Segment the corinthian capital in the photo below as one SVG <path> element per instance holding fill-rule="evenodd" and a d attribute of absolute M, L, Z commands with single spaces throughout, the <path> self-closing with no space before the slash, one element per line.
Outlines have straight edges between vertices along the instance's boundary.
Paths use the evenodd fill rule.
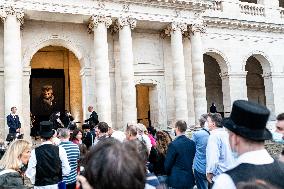
<path fill-rule="evenodd" d="M 112 24 L 112 20 L 111 17 L 103 15 L 92 15 L 89 20 L 89 24 L 88 27 L 90 31 L 94 31 L 92 30 L 97 27 L 99 23 L 101 23 L 105 24 L 106 28 L 110 28 L 108 27 Z"/>
<path fill-rule="evenodd" d="M 118 18 L 116 21 L 116 26 L 120 28 L 121 29 L 125 26 L 131 26 L 129 27 L 133 30 L 136 26 L 137 22 L 137 20 L 129 17 L 120 17 L 122 18 Z"/>
<path fill-rule="evenodd" d="M 23 9 L 12 7 L 14 6 L 6 6 L 8 7 L 1 6 L 0 9 L 0 16 L 2 21 L 5 22 L 5 21 L 7 17 L 7 16 L 11 15 L 15 15 L 17 19 L 20 22 L 21 26 L 24 22 L 24 13 Z"/>
<path fill-rule="evenodd" d="M 196 32 L 205 33 L 206 31 L 205 26 L 202 24 L 193 24 L 189 26 L 189 30 L 192 31 L 190 32 L 194 34 Z"/>
<path fill-rule="evenodd" d="M 165 30 L 164 31 L 164 35 L 169 36 L 170 36 L 172 32 L 174 33 L 175 31 L 180 30 L 182 34 L 187 31 L 187 25 L 186 23 L 182 23 L 174 22 L 170 24 L 169 24 Z"/>

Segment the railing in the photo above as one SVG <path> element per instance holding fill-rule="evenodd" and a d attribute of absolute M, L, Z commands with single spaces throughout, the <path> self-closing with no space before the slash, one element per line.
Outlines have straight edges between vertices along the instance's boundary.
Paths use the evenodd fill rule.
<path fill-rule="evenodd" d="M 209 9 L 213 11 L 222 11 L 222 1 L 220 0 L 216 0 L 211 3 L 213 3 L 211 7 Z"/>
<path fill-rule="evenodd" d="M 239 2 L 240 9 L 241 13 L 248 15 L 257 16 L 265 16 L 265 10 L 264 5 L 257 4 L 244 2 Z"/>

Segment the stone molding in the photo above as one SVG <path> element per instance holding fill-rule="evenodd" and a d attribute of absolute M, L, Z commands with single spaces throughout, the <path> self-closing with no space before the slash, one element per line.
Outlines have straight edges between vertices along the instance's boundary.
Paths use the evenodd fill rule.
<path fill-rule="evenodd" d="M 92 69 L 89 67 L 85 67 L 81 69 L 80 72 L 80 76 L 91 76 L 92 74 Z"/>
<path fill-rule="evenodd" d="M 106 28 L 109 28 L 112 23 L 112 20 L 110 16 L 106 16 L 101 14 L 102 15 L 93 15 L 90 17 L 88 27 L 89 31 L 93 31 L 95 27 L 96 29 L 98 25 L 100 23 L 101 23 L 105 24 Z"/>
<path fill-rule="evenodd" d="M 7 17 L 7 16 L 11 15 L 15 15 L 17 19 L 20 23 L 22 26 L 24 22 L 24 10 L 21 8 L 17 8 L 13 6 L 0 6 L 0 17 L 3 22 L 5 22 L 5 21 Z"/>
<path fill-rule="evenodd" d="M 258 31 L 267 32 L 280 33 L 284 32 L 284 25 L 282 24 L 278 24 L 259 22 L 255 22 L 240 20 L 230 19 L 224 18 L 220 18 L 204 17 L 204 21 L 205 23 L 208 27 L 217 28 L 224 28 L 236 30 L 245 30 Z"/>
<path fill-rule="evenodd" d="M 267 72 L 263 74 L 262 73 L 262 77 L 265 79 L 276 78 L 284 78 L 284 73 L 282 72 Z"/>
<path fill-rule="evenodd" d="M 243 71 L 245 72 L 227 72 L 221 73 L 219 74 L 222 80 L 224 79 L 233 78 L 246 78 L 247 72 L 248 71 Z"/>
<path fill-rule="evenodd" d="M 23 70 L 23 75 L 26 76 L 30 76 L 31 74 L 31 67 L 24 67 Z"/>
<path fill-rule="evenodd" d="M 148 78 L 140 78 L 142 79 L 135 80 L 135 85 L 144 84 L 154 85 L 158 85 L 161 83 L 157 80 Z"/>

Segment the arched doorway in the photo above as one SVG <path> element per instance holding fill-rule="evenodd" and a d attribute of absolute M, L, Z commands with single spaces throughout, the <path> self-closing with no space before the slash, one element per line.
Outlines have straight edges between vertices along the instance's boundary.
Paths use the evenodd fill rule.
<path fill-rule="evenodd" d="M 269 59 L 260 52 L 256 52 L 258 53 L 253 54 L 246 59 L 245 65 L 245 69 L 247 72 L 246 80 L 247 86 L 247 94 L 248 100 L 261 104 L 267 107 L 271 112 L 270 120 L 271 119 L 275 119 L 275 107 L 274 102 L 273 85 L 271 71 L 271 63 L 267 60 Z"/>
<path fill-rule="evenodd" d="M 216 59 L 211 56 L 207 54 L 204 54 L 203 57 L 204 66 L 205 80 L 206 93 L 207 107 L 208 113 L 212 103 L 214 102 L 217 108 L 218 109 L 216 110 L 224 116 L 224 109 L 223 98 L 222 85 L 222 81 L 220 76 L 221 70 L 219 64 Z"/>
<path fill-rule="evenodd" d="M 263 70 L 260 63 L 255 57 L 251 56 L 252 57 L 249 57 L 246 63 L 245 69 L 247 72 L 246 80 L 247 88 L 247 96 L 249 101 L 252 101 L 261 104 L 265 106 L 266 104 L 265 88 L 264 84 L 264 80 L 262 76 L 263 72 Z"/>
<path fill-rule="evenodd" d="M 46 46 L 37 51 L 33 56 L 31 60 L 30 93 L 30 108 L 31 112 L 36 118 L 37 122 L 44 120 L 48 120 L 51 113 L 57 111 L 64 113 L 64 110 L 70 111 L 76 122 L 77 121 L 82 121 L 83 117 L 82 108 L 82 85 L 80 73 L 80 62 L 73 52 L 64 47 L 58 46 Z"/>

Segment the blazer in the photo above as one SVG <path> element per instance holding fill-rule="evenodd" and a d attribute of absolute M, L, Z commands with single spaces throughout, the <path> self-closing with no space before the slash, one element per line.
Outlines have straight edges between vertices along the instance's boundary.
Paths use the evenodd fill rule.
<path fill-rule="evenodd" d="M 17 116 L 16 114 L 14 119 L 13 117 L 10 113 L 7 117 L 7 124 L 9 128 L 9 133 L 16 133 L 16 130 L 19 128 L 21 128 L 21 124 L 19 118 L 18 114 Z"/>
<path fill-rule="evenodd" d="M 168 181 L 167 181 L 169 186 L 178 189 L 182 189 L 191 188 L 195 185 L 195 181 L 192 168 L 196 149 L 195 148 L 195 143 L 184 135 L 182 135 L 177 137 L 174 141 L 169 144 L 168 150 L 166 156 L 164 165 L 166 174 L 168 175 Z"/>

